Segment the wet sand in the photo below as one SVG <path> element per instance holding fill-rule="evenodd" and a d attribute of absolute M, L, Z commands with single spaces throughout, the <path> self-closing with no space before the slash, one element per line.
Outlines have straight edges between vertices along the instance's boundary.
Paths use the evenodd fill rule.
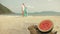
<path fill-rule="evenodd" d="M 58 33 L 56 34 L 59 34 L 60 32 L 60 16 L 29 16 L 25 17 L 19 16 L 13 16 L 7 15 L 9 16 L 5 15 L 0 15 L 0 34 L 30 34 L 29 30 L 28 29 L 27 30 L 28 26 L 35 24 L 33 25 L 38 25 L 42 20 L 49 19 L 52 21 L 53 21 L 54 25 L 54 30 L 58 31 Z"/>

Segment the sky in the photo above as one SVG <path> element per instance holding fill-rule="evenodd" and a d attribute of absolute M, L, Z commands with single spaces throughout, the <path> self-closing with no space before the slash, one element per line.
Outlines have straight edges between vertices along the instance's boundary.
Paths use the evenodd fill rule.
<path fill-rule="evenodd" d="M 53 11 L 60 12 L 60 0 L 0 0 L 0 3 L 7 7 L 8 8 L 12 11 L 16 13 L 21 13 L 22 11 L 21 10 L 21 6 L 23 2 L 25 4 L 27 8 L 27 12 L 35 12 L 48 11 Z"/>

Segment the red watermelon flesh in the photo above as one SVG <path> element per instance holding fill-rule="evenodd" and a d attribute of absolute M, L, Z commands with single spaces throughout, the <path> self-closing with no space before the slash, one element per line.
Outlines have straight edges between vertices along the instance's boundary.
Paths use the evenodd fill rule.
<path fill-rule="evenodd" d="M 45 31 L 50 29 L 52 26 L 53 25 L 51 21 L 49 20 L 44 20 L 46 21 L 42 21 L 39 25 L 39 27 L 40 29 Z"/>

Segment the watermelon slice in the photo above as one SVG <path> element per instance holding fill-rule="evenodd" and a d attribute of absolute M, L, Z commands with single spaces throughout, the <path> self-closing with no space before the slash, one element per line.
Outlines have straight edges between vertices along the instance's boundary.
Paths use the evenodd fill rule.
<path fill-rule="evenodd" d="M 38 29 L 41 31 L 45 32 L 51 30 L 51 29 L 53 26 L 53 25 L 52 21 L 48 20 L 46 20 L 42 21 L 38 26 Z"/>

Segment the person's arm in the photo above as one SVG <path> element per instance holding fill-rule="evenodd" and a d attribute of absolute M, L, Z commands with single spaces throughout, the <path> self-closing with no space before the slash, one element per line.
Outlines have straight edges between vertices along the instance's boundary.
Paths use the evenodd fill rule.
<path fill-rule="evenodd" d="M 48 33 L 42 33 L 39 31 L 38 30 L 37 26 L 35 25 L 31 25 L 33 26 L 29 26 L 28 29 L 30 32 L 30 34 L 57 34 L 57 31 L 53 32 L 55 31 L 52 31 Z"/>
<path fill-rule="evenodd" d="M 57 31 L 52 31 L 48 34 L 57 34 Z"/>

